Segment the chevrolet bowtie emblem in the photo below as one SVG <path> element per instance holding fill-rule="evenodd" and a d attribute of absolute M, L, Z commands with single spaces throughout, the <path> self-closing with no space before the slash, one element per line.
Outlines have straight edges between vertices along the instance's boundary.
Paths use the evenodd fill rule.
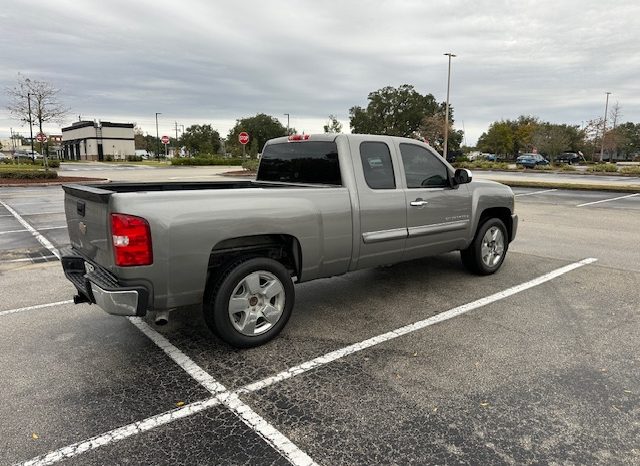
<path fill-rule="evenodd" d="M 87 225 L 83 222 L 79 222 L 79 228 L 80 232 L 84 235 L 86 235 L 87 227 Z"/>

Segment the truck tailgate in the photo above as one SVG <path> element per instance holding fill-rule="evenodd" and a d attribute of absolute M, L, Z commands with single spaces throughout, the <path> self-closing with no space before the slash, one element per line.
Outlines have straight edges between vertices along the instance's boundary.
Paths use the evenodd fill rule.
<path fill-rule="evenodd" d="M 111 248 L 109 218 L 109 198 L 112 193 L 106 190 L 89 186 L 71 185 L 66 185 L 62 187 L 65 192 L 65 211 L 70 241 L 73 248 L 86 258 L 108 269 L 112 268 L 114 264 L 113 254 Z"/>

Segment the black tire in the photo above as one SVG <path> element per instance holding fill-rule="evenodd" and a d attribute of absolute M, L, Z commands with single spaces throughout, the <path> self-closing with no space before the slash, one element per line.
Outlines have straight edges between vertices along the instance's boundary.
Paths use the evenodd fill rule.
<path fill-rule="evenodd" d="M 497 218 L 489 218 L 482 223 L 478 229 L 471 245 L 466 249 L 461 251 L 461 257 L 463 265 L 470 271 L 475 274 L 482 275 L 490 275 L 496 272 L 501 266 L 505 258 L 508 249 L 509 241 L 506 228 L 503 222 Z M 502 239 L 502 252 L 499 257 L 490 254 L 483 257 L 483 244 L 486 233 L 494 228 L 498 229 Z M 495 253 L 500 247 L 500 245 L 496 245 L 497 241 L 486 246 Z"/>
<path fill-rule="evenodd" d="M 295 299 L 294 285 L 288 271 L 280 262 L 267 258 L 259 257 L 257 258 L 244 258 L 227 267 L 213 286 L 210 286 L 205 294 L 203 310 L 206 323 L 215 334 L 227 343 L 235 347 L 244 348 L 259 346 L 276 337 L 285 326 L 291 315 Z M 248 302 L 246 310 L 232 315 L 230 311 L 231 299 L 234 295 L 237 302 Z M 263 293 L 272 283 L 278 290 L 278 282 L 282 289 L 277 296 L 271 297 Z M 247 280 L 255 282 L 256 276 L 258 281 L 257 292 L 251 292 Z M 274 310 L 269 318 L 263 311 L 265 309 Z M 253 321 L 253 332 L 250 324 L 243 326 L 247 321 Z M 275 311 L 280 311 L 279 317 Z M 257 314 L 257 318 L 252 320 Z"/>

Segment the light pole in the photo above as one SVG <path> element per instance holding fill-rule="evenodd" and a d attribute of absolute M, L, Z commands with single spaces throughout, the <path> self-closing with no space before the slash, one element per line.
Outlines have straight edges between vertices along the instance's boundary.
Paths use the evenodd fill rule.
<path fill-rule="evenodd" d="M 447 160 L 448 146 L 449 108 L 450 85 L 451 67 L 451 59 L 457 56 L 449 51 L 448 53 L 444 53 L 445 56 L 448 56 L 448 67 L 447 90 L 446 102 L 445 119 L 445 131 L 444 138 L 443 157 Z"/>
<path fill-rule="evenodd" d="M 604 142 L 606 130 L 606 124 L 608 108 L 608 102 L 609 96 L 612 92 L 606 92 L 606 100 L 604 117 L 603 124 L 602 138 L 601 143 L 600 162 L 604 161 L 603 160 L 604 146 Z"/>
<path fill-rule="evenodd" d="M 157 112 L 155 113 L 156 127 L 156 136 L 157 134 L 156 143 L 156 160 L 159 160 L 159 145 L 160 141 L 159 140 L 158 121 L 158 115 L 162 114 L 161 112 Z"/>
<path fill-rule="evenodd" d="M 289 132 L 290 114 L 288 113 L 284 113 L 285 116 L 287 116 L 287 136 L 289 136 Z"/>

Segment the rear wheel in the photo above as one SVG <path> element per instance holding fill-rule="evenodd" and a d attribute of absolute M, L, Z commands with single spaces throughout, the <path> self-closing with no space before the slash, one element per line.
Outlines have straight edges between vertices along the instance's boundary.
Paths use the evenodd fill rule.
<path fill-rule="evenodd" d="M 508 247 L 508 240 L 506 227 L 500 219 L 496 218 L 492 218 L 487 220 L 480 226 L 472 243 L 467 249 L 461 251 L 461 259 L 466 268 L 472 272 L 481 275 L 489 275 L 495 273 L 501 266 L 505 258 Z"/>
<path fill-rule="evenodd" d="M 210 289 L 205 297 L 204 312 L 207 324 L 213 332 L 230 345 L 238 347 L 252 347 L 261 345 L 277 336 L 289 319 L 294 305 L 294 286 L 288 271 L 281 263 L 269 258 L 245 258 L 228 267 L 214 286 Z"/>

